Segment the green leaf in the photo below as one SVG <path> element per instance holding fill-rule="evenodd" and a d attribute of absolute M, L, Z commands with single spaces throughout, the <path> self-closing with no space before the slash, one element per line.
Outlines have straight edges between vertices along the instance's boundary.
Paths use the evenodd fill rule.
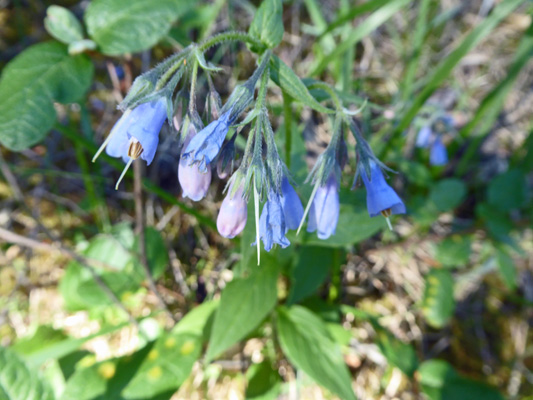
<path fill-rule="evenodd" d="M 122 392 L 132 380 L 142 364 L 149 354 L 152 346 L 148 345 L 131 355 L 107 360 L 82 368 L 77 369 L 68 381 L 63 394 L 60 400 L 80 400 L 103 399 L 113 399 L 122 400 L 127 398 L 122 395 Z M 167 394 L 164 398 L 169 399 L 173 392 Z M 157 396 L 151 400 L 159 399 Z"/>
<path fill-rule="evenodd" d="M 104 327 L 99 331 L 86 337 L 76 338 L 67 337 L 64 333 L 47 326 L 39 326 L 32 335 L 18 340 L 12 348 L 18 354 L 23 357 L 24 361 L 30 365 L 38 366 L 52 359 L 58 359 L 78 350 L 84 343 L 99 336 L 111 333 L 121 329 L 126 326 L 129 322 L 112 326 Z"/>
<path fill-rule="evenodd" d="M 515 290 L 517 286 L 517 274 L 515 265 L 513 260 L 503 248 L 497 248 L 496 259 L 499 271 L 503 281 L 509 290 Z"/>
<path fill-rule="evenodd" d="M 357 4 L 347 11 L 343 12 L 336 20 L 329 24 L 325 30 L 320 33 L 320 38 L 321 37 L 346 23 L 353 21 L 356 17 L 365 13 L 373 11 L 389 2 L 391 0 L 369 0 L 362 4 Z"/>
<path fill-rule="evenodd" d="M 266 360 L 258 364 L 251 365 L 246 373 L 248 384 L 246 388 L 246 400 L 273 400 L 277 399 L 281 388 L 281 380 L 279 374 L 272 366 L 270 360 Z"/>
<path fill-rule="evenodd" d="M 345 400 L 355 399 L 355 395 L 351 386 L 351 376 L 344 362 L 339 346 L 332 340 L 324 323 L 321 319 L 310 311 L 303 307 L 295 305 L 289 308 L 279 307 L 277 311 L 277 326 L 281 348 L 291 363 L 303 371 L 318 383 Z"/>
<path fill-rule="evenodd" d="M 513 169 L 499 175 L 490 181 L 488 188 L 488 203 L 501 210 L 507 211 L 520 208 L 524 205 L 527 199 L 528 191 L 527 192 L 528 186 L 525 174 L 520 169 Z"/>
<path fill-rule="evenodd" d="M 222 293 L 219 306 L 216 314 L 206 355 L 206 360 L 211 360 L 236 343 L 258 326 L 276 304 L 277 296 L 277 282 L 279 267 L 277 261 L 265 257 L 260 265 L 253 270 L 248 277 L 235 279 L 226 286 Z"/>
<path fill-rule="evenodd" d="M 471 250 L 471 238 L 467 236 L 453 235 L 453 236 L 442 241 L 436 247 L 436 258 L 444 267 L 464 267 L 469 261 Z"/>
<path fill-rule="evenodd" d="M 18 339 L 11 347 L 11 349 L 19 354 L 25 356 L 40 351 L 44 348 L 55 345 L 63 341 L 68 338 L 62 331 L 54 329 L 53 327 L 46 325 L 39 325 L 31 335 Z"/>
<path fill-rule="evenodd" d="M 309 92 L 306 86 L 291 68 L 290 68 L 281 60 L 277 56 L 273 55 L 271 58 L 270 67 L 271 78 L 279 87 L 293 98 L 301 103 L 310 107 L 317 111 L 324 113 L 332 113 L 333 111 L 321 105 Z"/>
<path fill-rule="evenodd" d="M 397 13 L 411 1 L 409 0 L 390 0 L 383 6 L 369 16 L 360 24 L 351 31 L 349 36 L 335 47 L 329 54 L 325 55 L 314 69 L 310 72 L 309 76 L 316 76 L 320 74 L 332 60 L 338 59 L 341 55 L 349 49 L 354 47 L 358 42 L 378 28 L 390 18 Z"/>
<path fill-rule="evenodd" d="M 441 62 L 437 67 L 432 69 L 433 73 L 428 78 L 421 93 L 414 99 L 412 106 L 406 112 L 396 129 L 395 132 L 403 132 L 409 125 L 420 109 L 426 101 L 433 93 L 446 79 L 455 67 L 472 48 L 473 48 L 498 25 L 499 22 L 506 17 L 521 4 L 523 4 L 525 0 L 503 0 L 498 4 L 486 18 L 482 20 L 450 54 L 443 58 Z"/>
<path fill-rule="evenodd" d="M 522 38 L 518 47 L 514 53 L 513 62 L 504 78 L 496 85 L 482 101 L 475 114 L 468 124 L 461 129 L 460 134 L 463 137 L 470 137 L 475 128 L 482 135 L 490 132 L 494 123 L 499 116 L 505 99 L 515 83 L 521 71 L 530 60 L 533 49 L 533 21 Z M 472 150 L 477 152 L 477 148 Z"/>
<path fill-rule="evenodd" d="M 174 334 L 183 333 L 195 334 L 202 337 L 206 342 L 210 334 L 210 330 L 215 311 L 219 304 L 219 301 L 212 300 L 203 303 L 187 313 L 175 326 L 172 331 Z"/>
<path fill-rule="evenodd" d="M 194 2 L 182 0 L 158 0 L 154 1 L 136 0 L 92 0 L 87 8 L 84 18 L 89 35 L 99 45 L 102 52 L 109 55 L 118 55 L 146 50 L 154 45 L 167 34 L 171 26 L 176 20 L 193 6 Z"/>
<path fill-rule="evenodd" d="M 328 275 L 332 265 L 334 252 L 336 250 L 321 247 L 303 246 L 298 249 L 296 261 L 291 273 L 291 288 L 287 302 L 292 305 L 313 294 L 320 285 L 321 285 Z"/>
<path fill-rule="evenodd" d="M 371 322 L 373 327 L 377 334 L 376 343 L 380 349 L 380 350 L 390 364 L 400 369 L 405 374 L 410 377 L 412 377 L 418 367 L 418 358 L 414 348 L 410 345 L 401 341 L 390 332 L 379 324 L 376 320 L 372 319 Z"/>
<path fill-rule="evenodd" d="M 448 399 L 459 400 L 470 400 L 474 399 L 493 400 L 503 400 L 504 398 L 498 391 L 482 383 L 460 376 L 453 367 L 443 360 L 430 360 L 421 364 L 418 371 L 423 391 L 430 400 L 444 400 Z"/>
<path fill-rule="evenodd" d="M 41 379 L 37 372 L 30 369 L 12 350 L 0 347 L 0 399 L 19 400 L 54 400 L 53 392 L 46 382 Z"/>
<path fill-rule="evenodd" d="M 43 139 L 46 134 L 53 126 L 57 116 L 52 102 L 68 103 L 78 101 L 88 89 L 92 81 L 93 71 L 93 65 L 85 55 L 70 56 L 65 45 L 55 42 L 49 42 L 31 46 L 16 57 L 5 67 L 0 82 L 0 143 L 12 150 L 19 151 L 31 146 Z"/>
<path fill-rule="evenodd" d="M 430 198 L 439 210 L 444 212 L 452 210 L 459 205 L 463 201 L 467 191 L 465 183 L 458 179 L 450 178 L 438 182 L 432 189 L 430 193 Z"/>
<path fill-rule="evenodd" d="M 271 48 L 278 46 L 282 39 L 284 31 L 282 15 L 283 8 L 281 0 L 264 0 L 256 12 L 255 16 L 250 26 L 249 34 L 258 39 L 268 47 Z"/>
<path fill-rule="evenodd" d="M 508 243 L 510 239 L 509 234 L 514 227 L 513 222 L 506 213 L 497 208 L 486 203 L 482 203 L 476 206 L 476 213 L 479 218 L 483 219 L 491 234 L 500 241 Z"/>
<path fill-rule="evenodd" d="M 453 315 L 455 309 L 454 292 L 454 284 L 452 276 L 449 270 L 437 269 L 433 269 L 425 276 L 425 290 L 422 305 L 423 314 L 429 325 L 435 328 L 441 328 L 445 326 Z"/>
<path fill-rule="evenodd" d="M 127 399 L 148 399 L 167 392 L 172 392 L 176 391 L 189 375 L 194 364 L 200 355 L 202 347 L 201 336 L 188 333 L 178 333 L 173 332 L 163 335 L 157 340 L 146 357 L 141 364 L 137 372 L 121 393 Z"/>
<path fill-rule="evenodd" d="M 62 43 L 69 44 L 73 42 L 83 40 L 83 30 L 81 24 L 72 12 L 65 8 L 60 6 L 52 5 L 47 8 L 47 15 L 44 21 L 44 25 L 49 34 Z"/>

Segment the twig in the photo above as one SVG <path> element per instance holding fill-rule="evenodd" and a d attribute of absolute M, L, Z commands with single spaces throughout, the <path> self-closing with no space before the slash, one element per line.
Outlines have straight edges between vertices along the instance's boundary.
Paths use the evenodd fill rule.
<path fill-rule="evenodd" d="M 145 272 L 149 287 L 155 295 L 160 303 L 161 306 L 172 319 L 175 322 L 177 322 L 175 316 L 171 313 L 157 288 L 150 269 L 148 263 L 146 251 L 145 230 L 142 196 L 142 167 L 141 160 L 139 159 L 134 161 L 134 193 L 135 205 L 136 227 L 136 232 L 139 236 L 139 248 L 141 260 L 141 264 Z"/>

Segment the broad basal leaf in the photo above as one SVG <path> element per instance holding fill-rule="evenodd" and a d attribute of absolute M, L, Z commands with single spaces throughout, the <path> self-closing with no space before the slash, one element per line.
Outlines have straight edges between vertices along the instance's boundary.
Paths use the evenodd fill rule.
<path fill-rule="evenodd" d="M 219 307 L 216 313 L 206 357 L 209 361 L 246 336 L 249 332 L 256 328 L 276 304 L 277 296 L 277 280 L 279 268 L 278 264 L 267 258 L 262 260 L 262 264 L 254 269 L 248 277 L 235 279 L 227 285 L 222 294 Z"/>
<path fill-rule="evenodd" d="M 180 0 L 94 0 L 89 4 L 84 17 L 89 35 L 99 45 L 102 52 L 111 55 L 117 55 L 145 50 L 156 44 L 169 30 L 172 24 L 179 16 L 184 14 L 195 2 Z"/>
<path fill-rule="evenodd" d="M 454 291 L 454 284 L 452 276 L 449 270 L 439 269 L 433 269 L 426 275 L 425 280 L 426 284 L 422 306 L 423 313 L 427 321 L 432 327 L 441 328 L 446 325 L 453 314 L 455 310 Z"/>
<path fill-rule="evenodd" d="M 0 399 L 19 400 L 53 400 L 54 398 L 52 391 L 46 382 L 42 381 L 37 372 L 32 370 L 12 351 L 6 348 L 0 347 Z"/>
<path fill-rule="evenodd" d="M 318 383 L 339 396 L 342 400 L 355 400 L 355 395 L 351 386 L 351 377 L 345 364 L 339 347 L 331 338 L 323 321 L 312 312 L 301 306 L 293 306 L 289 308 L 279 306 L 277 316 L 277 327 L 281 346 L 284 353 L 292 364 L 303 371 Z"/>
<path fill-rule="evenodd" d="M 454 368 L 446 362 L 441 360 L 430 360 L 423 363 L 418 370 L 419 376 L 423 391 L 429 400 L 443 400 L 447 399 L 460 400 L 470 400 L 474 399 L 493 400 L 503 400 L 503 396 L 495 389 L 482 383 L 460 376 Z"/>
<path fill-rule="evenodd" d="M 16 151 L 22 150 L 40 141 L 52 127 L 56 119 L 56 115 L 53 102 L 68 103 L 78 100 L 88 89 L 91 83 L 93 74 L 93 65 L 85 55 L 70 56 L 65 45 L 55 42 L 48 42 L 29 47 L 9 63 L 4 70 L 0 82 L 0 143 L 9 148 Z"/>
<path fill-rule="evenodd" d="M 201 335 L 197 335 L 185 333 L 174 333 L 172 332 L 161 336 L 155 343 L 146 357 L 141 364 L 137 372 L 129 383 L 122 392 L 123 397 L 127 399 L 144 399 L 153 398 L 160 394 L 177 390 L 189 375 L 192 369 L 194 363 L 198 358 L 202 348 Z"/>

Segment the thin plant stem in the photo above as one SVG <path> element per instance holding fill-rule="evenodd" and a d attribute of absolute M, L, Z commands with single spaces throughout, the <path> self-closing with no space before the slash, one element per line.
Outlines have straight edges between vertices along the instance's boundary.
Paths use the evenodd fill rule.
<path fill-rule="evenodd" d="M 292 98 L 285 92 L 283 92 L 283 102 L 285 133 L 285 163 L 289 169 L 290 168 L 291 160 L 292 135 Z"/>
<path fill-rule="evenodd" d="M 142 161 L 138 158 L 134 163 L 134 197 L 135 205 L 136 227 L 136 232 L 139 237 L 139 249 L 141 261 L 141 264 L 145 272 L 149 287 L 157 298 L 161 306 L 174 322 L 177 322 L 177 320 L 167 307 L 166 303 L 157 289 L 153 276 L 149 267 L 146 250 L 144 214 L 142 196 Z"/>

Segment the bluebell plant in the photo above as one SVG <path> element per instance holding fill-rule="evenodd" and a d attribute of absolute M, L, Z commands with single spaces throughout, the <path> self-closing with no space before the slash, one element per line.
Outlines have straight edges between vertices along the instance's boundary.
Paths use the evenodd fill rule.
<path fill-rule="evenodd" d="M 450 115 L 437 113 L 439 114 L 425 123 L 418 131 L 415 143 L 416 147 L 423 148 L 429 148 L 429 164 L 435 166 L 442 166 L 448 164 L 448 155 L 446 147 L 443 140 L 443 135 L 454 132 L 453 123 L 453 119 Z"/>
<path fill-rule="evenodd" d="M 319 156 L 306 181 L 313 185 L 312 195 L 305 209 L 294 187 L 294 181 L 278 152 L 266 102 L 266 96 L 273 56 L 271 50 L 264 48 L 259 57 L 255 71 L 244 83 L 237 85 L 223 106 L 211 78 L 219 69 L 205 60 L 203 53 L 213 44 L 219 43 L 215 40 L 203 45 L 193 44 L 136 79 L 126 97 L 118 107 L 124 112 L 97 153 L 95 159 L 105 148 L 108 155 L 122 158 L 126 165 L 117 183 L 117 187 L 132 162 L 139 158 L 149 164 L 153 161 L 164 121 L 169 120 L 170 131 L 177 132 L 180 159 L 177 173 L 183 196 L 197 202 L 208 194 L 214 167 L 220 179 L 228 179 L 216 223 L 219 233 L 226 238 L 233 238 L 242 232 L 248 220 L 248 201 L 253 197 L 256 232 L 256 244 L 259 264 L 260 241 L 267 252 L 277 245 L 283 248 L 291 245 L 287 235 L 290 229 L 300 231 L 308 216 L 307 232 L 316 232 L 319 239 L 326 239 L 335 234 L 340 212 L 339 194 L 342 170 L 349 160 L 344 133 L 347 127 L 354 135 L 356 142 L 357 167 L 356 178 L 360 175 L 367 189 L 367 207 L 371 217 L 381 214 L 388 219 L 391 214 L 405 213 L 405 206 L 394 190 L 386 182 L 382 170 L 389 170 L 375 156 L 354 122 L 355 113 L 345 109 L 335 91 L 324 83 L 316 82 L 311 85 L 323 90 L 329 95 L 334 108 L 322 108 L 333 116 L 332 135 L 326 150 Z M 196 109 L 197 80 L 200 69 L 205 74 L 209 87 L 204 114 L 210 121 L 205 126 Z M 236 153 L 235 142 L 245 126 L 250 126 L 243 154 L 237 169 L 233 171 Z M 175 95 L 179 82 L 185 82 L 182 88 Z M 243 34 L 232 34 L 239 38 Z M 239 121 L 248 108 L 247 114 Z"/>

